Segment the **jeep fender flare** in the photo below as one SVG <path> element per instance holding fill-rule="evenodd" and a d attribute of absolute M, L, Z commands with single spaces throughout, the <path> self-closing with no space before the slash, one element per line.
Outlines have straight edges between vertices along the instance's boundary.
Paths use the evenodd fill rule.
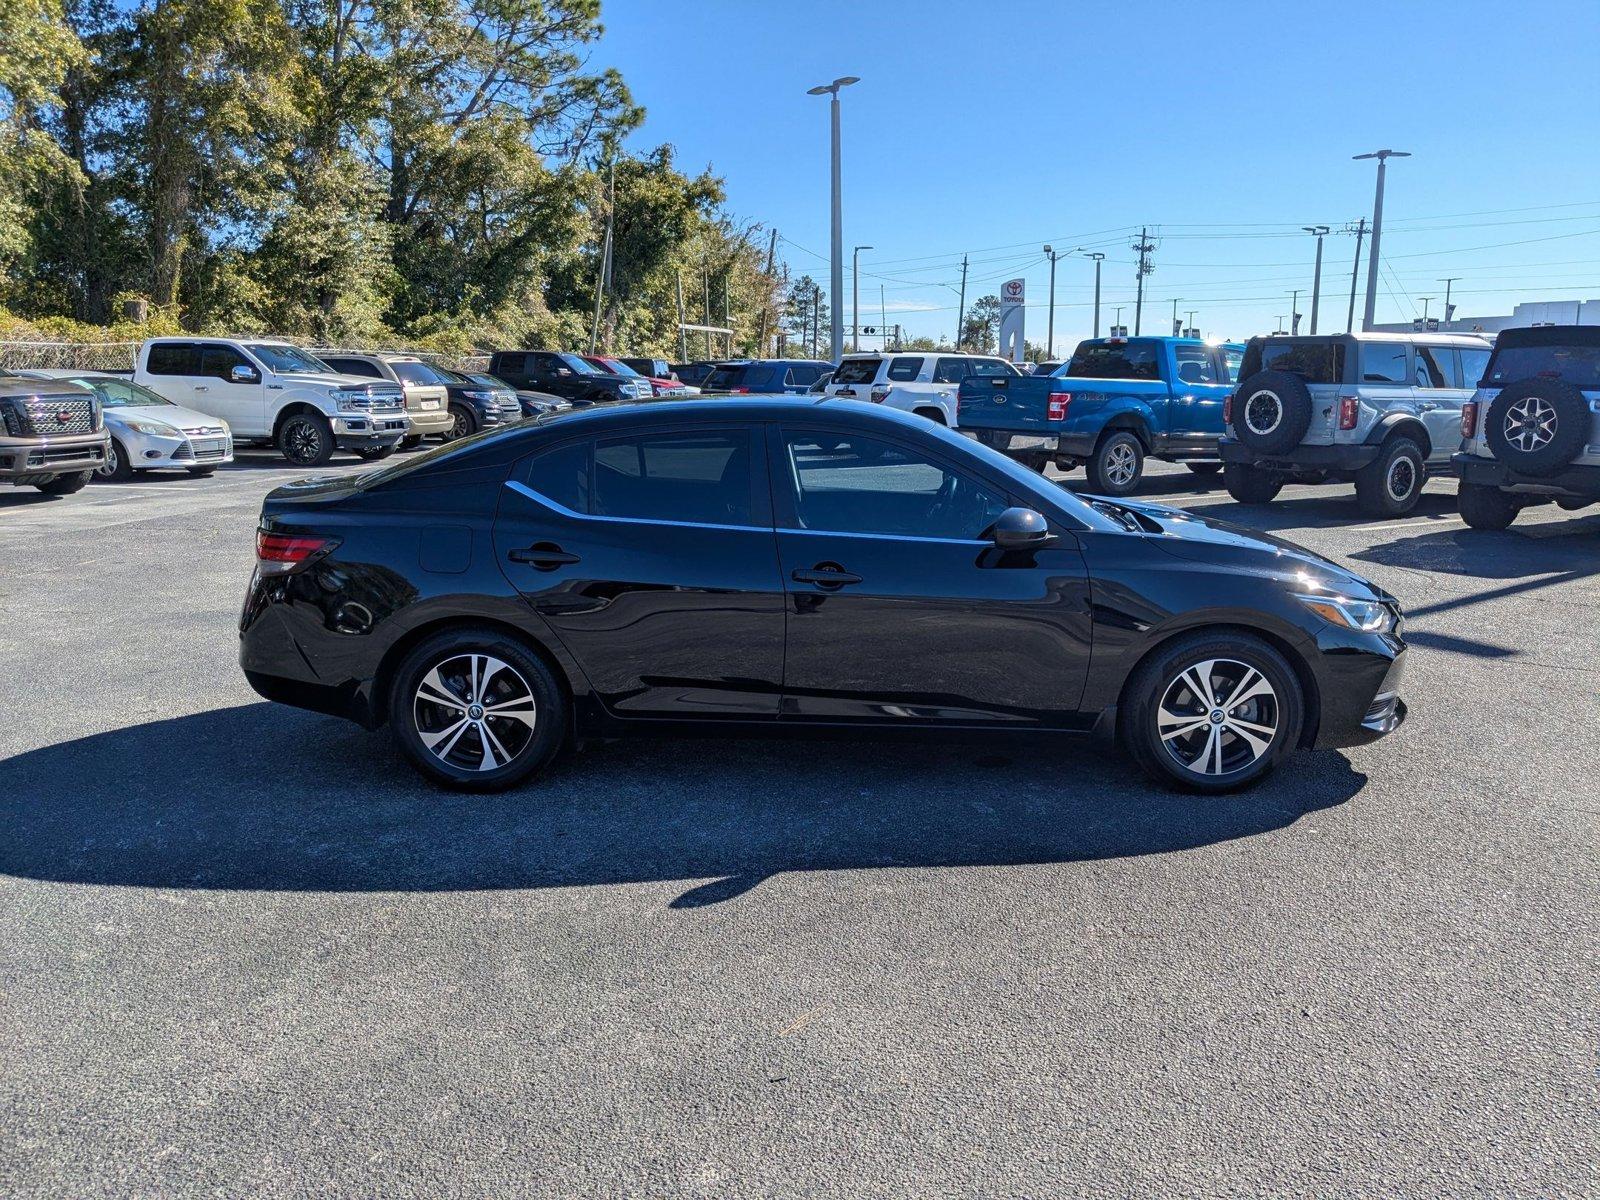
<path fill-rule="evenodd" d="M 1369 433 L 1364 442 L 1369 445 L 1380 445 L 1396 434 L 1403 434 L 1416 442 L 1422 450 L 1425 461 L 1432 453 L 1431 438 L 1424 423 L 1414 414 L 1403 412 L 1389 413 L 1379 421 Z"/>

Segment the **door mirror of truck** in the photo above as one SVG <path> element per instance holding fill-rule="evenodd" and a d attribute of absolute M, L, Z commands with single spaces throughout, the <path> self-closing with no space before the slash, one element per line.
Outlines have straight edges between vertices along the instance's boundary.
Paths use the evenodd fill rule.
<path fill-rule="evenodd" d="M 231 369 L 229 375 L 229 381 L 235 384 L 254 384 L 260 382 L 260 376 L 254 367 L 244 364 L 236 364 Z"/>

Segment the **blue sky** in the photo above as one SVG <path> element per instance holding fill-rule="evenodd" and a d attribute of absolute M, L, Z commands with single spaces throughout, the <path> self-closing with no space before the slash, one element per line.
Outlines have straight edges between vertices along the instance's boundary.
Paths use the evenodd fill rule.
<path fill-rule="evenodd" d="M 878 3 L 607 0 L 594 62 L 618 66 L 649 115 L 635 147 L 672 142 L 685 170 L 709 164 L 726 179 L 731 209 L 777 228 L 790 270 L 827 280 L 828 227 L 828 103 L 804 90 L 844 74 L 863 80 L 844 92 L 845 245 L 872 244 L 862 256 L 862 324 L 877 318 L 881 284 L 893 320 L 915 333 L 953 332 L 962 252 L 971 256 L 968 301 L 1016 274 L 1028 279 L 1030 339 L 1044 340 L 1048 270 L 1040 246 L 1104 250 L 1104 322 L 1120 303 L 1130 327 L 1135 283 L 1128 228 L 1149 222 L 1157 248 L 1147 288 L 1145 332 L 1167 325 L 1175 297 L 1208 336 L 1242 336 L 1273 328 L 1296 286 L 1310 291 L 1313 242 L 1298 226 L 1349 223 L 1371 212 L 1374 165 L 1349 156 L 1386 146 L 1414 153 L 1390 167 L 1377 320 L 1410 319 L 1452 274 L 1458 315 L 1508 312 L 1516 301 L 1600 297 L 1600 4 L 1595 1 L 1270 3 Z M 1089 331 L 1092 265 L 1066 257 L 1057 266 L 1056 346 L 1066 348 Z M 1323 318 L 1343 324 L 1355 239 L 1326 239 Z"/>

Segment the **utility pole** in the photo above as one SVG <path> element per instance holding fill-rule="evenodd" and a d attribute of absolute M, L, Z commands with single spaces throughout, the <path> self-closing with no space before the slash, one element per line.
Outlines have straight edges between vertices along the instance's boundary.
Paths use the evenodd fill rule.
<path fill-rule="evenodd" d="M 610 194 L 608 202 L 607 220 L 597 281 L 596 302 L 594 318 L 589 349 L 590 355 L 596 352 L 604 294 L 610 276 L 614 221 L 614 159 L 610 171 Z"/>
<path fill-rule="evenodd" d="M 1046 356 L 1050 359 L 1054 358 L 1053 326 L 1056 288 L 1055 287 L 1056 265 L 1059 254 L 1047 243 L 1043 248 L 1043 252 L 1050 260 L 1050 274 L 1047 337 Z"/>
<path fill-rule="evenodd" d="M 1320 289 L 1320 282 L 1323 254 L 1323 238 L 1330 232 L 1330 228 L 1325 225 L 1302 227 L 1305 232 L 1311 233 L 1316 238 L 1316 249 L 1309 332 L 1313 335 L 1317 334 L 1318 324 Z"/>
<path fill-rule="evenodd" d="M 1154 269 L 1149 262 L 1149 256 L 1155 248 L 1149 241 L 1146 227 L 1141 230 L 1140 240 L 1131 247 L 1140 254 L 1136 273 L 1137 285 L 1135 327 L 1134 332 L 1136 336 L 1140 334 L 1142 327 L 1142 311 L 1144 280 Z"/>
<path fill-rule="evenodd" d="M 1116 315 L 1114 325 L 1114 329 L 1118 329 L 1122 328 L 1121 314 L 1125 306 L 1115 306 L 1115 311 Z"/>
<path fill-rule="evenodd" d="M 880 324 L 886 347 L 888 343 L 888 330 L 886 318 L 886 301 L 884 297 L 884 285 L 880 282 Z"/>
<path fill-rule="evenodd" d="M 869 250 L 875 248 L 869 245 L 858 245 L 853 248 L 852 255 L 852 331 L 851 342 L 853 351 L 859 351 L 860 326 L 859 321 L 859 254 L 861 250 Z"/>
<path fill-rule="evenodd" d="M 1450 301 L 1451 289 L 1454 282 L 1458 281 L 1463 277 L 1447 277 L 1436 281 L 1446 283 L 1446 289 L 1444 299 L 1444 329 L 1448 330 L 1450 322 L 1453 318 L 1453 307 Z"/>
<path fill-rule="evenodd" d="M 1425 296 L 1423 297 L 1418 297 L 1423 303 L 1423 307 L 1422 320 L 1426 323 L 1428 316 L 1428 305 L 1431 300 L 1437 297 Z"/>
<path fill-rule="evenodd" d="M 831 137 L 831 170 L 832 186 L 831 209 L 831 361 L 837 363 L 843 354 L 842 335 L 843 244 L 842 223 L 841 147 L 840 89 L 860 81 L 858 77 L 846 76 L 837 78 L 830 84 L 810 88 L 807 95 L 830 95 Z"/>
<path fill-rule="evenodd" d="M 710 328 L 712 321 L 710 304 L 709 267 L 709 259 L 703 265 L 703 322 L 706 328 L 704 334 L 706 358 L 711 359 L 714 353 Z"/>
<path fill-rule="evenodd" d="M 1178 319 L 1178 308 L 1179 298 L 1174 298 L 1172 302 L 1173 307 L 1172 326 L 1172 335 L 1176 337 L 1180 336 L 1182 327 Z"/>
<path fill-rule="evenodd" d="M 1357 238 L 1352 273 L 1348 314 L 1347 315 L 1347 334 L 1353 332 L 1353 317 L 1357 287 L 1359 276 L 1362 245 L 1366 224 L 1364 216 L 1358 223 Z"/>
<path fill-rule="evenodd" d="M 684 327 L 685 323 L 685 307 L 682 274 L 681 269 L 676 272 L 676 291 L 678 322 L 679 327 L 678 331 L 680 351 L 680 361 L 687 361 L 687 332 Z"/>
<path fill-rule="evenodd" d="M 816 285 L 814 289 L 811 349 L 811 355 L 813 359 L 819 358 L 820 348 L 820 308 L 821 290 L 820 285 Z"/>
<path fill-rule="evenodd" d="M 954 342 L 956 351 L 961 351 L 964 314 L 964 299 L 968 269 L 968 257 L 964 254 L 962 262 L 962 276 L 958 304 L 958 315 Z"/>
<path fill-rule="evenodd" d="M 1298 328 L 1300 317 L 1298 310 L 1298 289 L 1294 289 L 1291 294 L 1290 330 L 1292 334 L 1298 335 Z"/>
<path fill-rule="evenodd" d="M 765 275 L 767 292 L 762 306 L 758 340 L 758 353 L 764 355 L 767 350 L 767 342 L 772 283 L 775 266 L 775 255 L 777 232 L 775 228 L 771 232 Z"/>
<path fill-rule="evenodd" d="M 1191 331 L 1195 331 L 1196 329 L 1194 319 L 1197 310 L 1188 310 L 1187 313 L 1188 323 L 1188 327 Z M 1198 332 L 1196 331 L 1196 336 L 1198 336 Z"/>
<path fill-rule="evenodd" d="M 1380 248 L 1386 166 L 1388 157 L 1409 157 L 1411 153 L 1384 149 L 1379 151 L 1352 157 L 1355 160 L 1376 159 L 1378 163 L 1376 181 L 1363 327 L 1363 331 L 1369 331 L 1374 323 L 1377 285 L 1380 269 Z"/>
<path fill-rule="evenodd" d="M 1095 276 L 1093 310 L 1093 337 L 1098 338 L 1100 334 L 1101 284 L 1101 270 L 1102 262 L 1106 255 L 1102 252 L 1091 252 L 1086 255 L 1095 262 Z"/>

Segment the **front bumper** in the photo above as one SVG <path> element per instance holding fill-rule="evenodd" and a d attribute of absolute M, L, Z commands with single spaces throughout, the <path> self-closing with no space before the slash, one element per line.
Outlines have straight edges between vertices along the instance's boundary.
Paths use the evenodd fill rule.
<path fill-rule="evenodd" d="M 23 484 L 45 482 L 58 476 L 98 469 L 104 465 L 109 447 L 109 434 L 101 432 L 52 438 L 12 438 L 0 435 L 0 482 Z"/>
<path fill-rule="evenodd" d="M 1218 455 L 1224 463 L 1248 466 L 1263 470 L 1288 473 L 1316 470 L 1353 472 L 1367 466 L 1377 459 L 1382 446 L 1363 443 L 1335 445 L 1300 445 L 1283 454 L 1261 455 L 1229 435 L 1218 443 Z"/>
<path fill-rule="evenodd" d="M 335 444 L 340 450 L 351 451 L 368 450 L 398 443 L 411 429 L 410 419 L 405 414 L 384 414 L 368 416 L 340 413 L 332 422 Z"/>
<path fill-rule="evenodd" d="M 130 465 L 137 469 L 152 469 L 210 467 L 231 463 L 235 457 L 232 437 L 226 433 L 186 435 L 177 430 L 172 435 L 141 434 L 125 429 L 115 434 L 129 458 Z"/>
<path fill-rule="evenodd" d="M 1467 453 L 1458 453 L 1451 458 L 1461 480 L 1465 483 L 1525 493 L 1600 499 L 1600 466 L 1570 465 L 1564 470 L 1548 476 L 1533 476 L 1517 472 L 1498 460 Z"/>
<path fill-rule="evenodd" d="M 1406 672 L 1406 648 L 1397 634 L 1359 634 L 1330 628 L 1318 638 L 1320 652 L 1316 665 L 1319 717 L 1315 749 L 1334 749 L 1370 743 L 1399 729 L 1409 712 L 1400 696 Z"/>

